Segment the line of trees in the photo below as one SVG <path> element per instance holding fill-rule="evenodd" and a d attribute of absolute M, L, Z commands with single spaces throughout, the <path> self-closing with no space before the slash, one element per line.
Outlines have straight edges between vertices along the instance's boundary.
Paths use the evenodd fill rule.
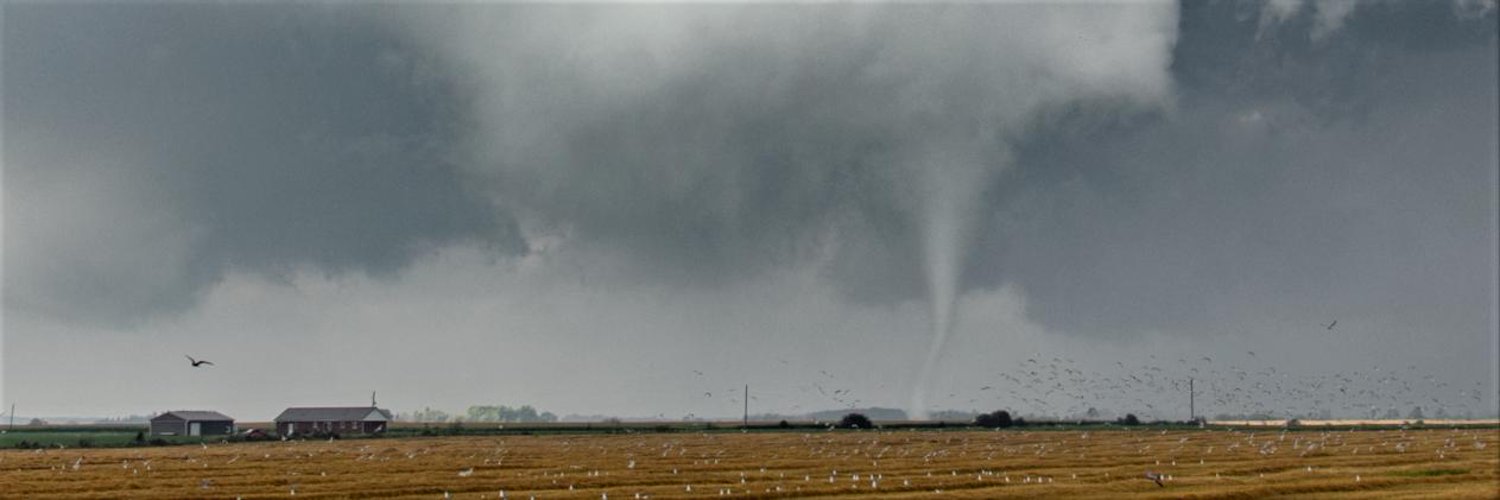
<path fill-rule="evenodd" d="M 980 414 L 975 417 L 973 422 L 975 426 L 990 428 L 1006 428 L 1014 426 L 1018 427 L 1028 425 L 1024 418 L 1017 417 L 1013 418 L 1009 412 L 1005 410 L 997 410 L 996 412 Z"/>
<path fill-rule="evenodd" d="M 874 423 L 865 415 L 858 413 L 849 413 L 843 417 L 837 425 L 837 427 L 847 429 L 874 429 Z"/>
<path fill-rule="evenodd" d="M 988 428 L 998 428 L 1019 427 L 1026 426 L 1027 422 L 1022 418 L 1017 417 L 1013 419 L 1010 413 L 1004 410 L 998 410 L 992 413 L 987 413 L 981 414 L 975 417 L 973 423 L 976 426 Z M 1123 417 L 1115 420 L 1116 424 L 1132 426 L 1141 424 L 1140 420 L 1133 414 L 1128 414 Z"/>
<path fill-rule="evenodd" d="M 466 421 L 473 422 L 515 422 L 519 423 L 552 422 L 558 421 L 558 417 L 550 412 L 539 412 L 530 405 L 525 405 L 515 408 L 501 405 L 499 406 L 470 406 L 466 412 Z"/>
<path fill-rule="evenodd" d="M 416 422 L 439 422 L 437 423 L 447 422 L 454 417 L 446 412 L 425 407 L 422 409 L 407 413 L 397 415 L 397 420 Z"/>
<path fill-rule="evenodd" d="M 486 422 L 509 423 L 536 423 L 555 422 L 559 420 L 558 416 L 550 412 L 540 412 L 529 404 L 518 407 L 511 407 L 503 405 L 477 405 L 468 407 L 463 415 L 454 415 L 437 409 L 427 408 L 399 415 L 398 420 L 417 422 L 446 423 L 451 422 Z"/>

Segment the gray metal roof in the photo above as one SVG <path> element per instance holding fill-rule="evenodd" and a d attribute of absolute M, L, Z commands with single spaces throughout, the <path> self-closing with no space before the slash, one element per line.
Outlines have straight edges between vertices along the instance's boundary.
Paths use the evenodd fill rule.
<path fill-rule="evenodd" d="M 367 417 L 373 412 L 378 412 L 383 418 L 369 418 L 368 421 L 389 421 L 394 419 L 389 411 L 372 407 L 308 407 L 304 408 L 288 408 L 275 418 L 276 422 L 294 421 L 298 422 L 337 421 L 367 421 Z"/>
<path fill-rule="evenodd" d="M 170 411 L 153 418 L 155 420 L 170 416 L 187 421 L 233 421 L 233 418 L 214 411 Z"/>

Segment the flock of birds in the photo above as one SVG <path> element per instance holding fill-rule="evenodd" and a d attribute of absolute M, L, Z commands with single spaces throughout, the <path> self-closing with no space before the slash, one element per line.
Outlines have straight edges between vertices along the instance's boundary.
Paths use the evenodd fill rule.
<path fill-rule="evenodd" d="M 1325 373 L 1290 373 L 1258 360 L 1253 353 L 1247 352 L 1248 363 L 1215 361 L 1211 358 L 1163 360 L 1151 355 L 1140 365 L 1117 361 L 1113 370 L 1097 370 L 1082 366 L 1068 358 L 1028 359 L 1019 367 L 996 374 L 1005 383 L 1006 392 L 988 400 L 972 397 L 962 402 L 974 405 L 1001 403 L 1029 414 L 1061 419 L 1104 417 L 1097 407 L 1111 407 L 1137 414 L 1143 418 L 1188 420 L 1189 379 L 1193 381 L 1198 416 L 1219 415 L 1272 418 L 1329 418 L 1333 416 L 1364 418 L 1411 418 L 1418 407 L 1426 407 L 1429 418 L 1480 406 L 1484 382 L 1475 382 L 1472 387 L 1455 387 L 1432 376 L 1420 373 L 1414 364 L 1396 370 L 1377 367 Z M 990 391 L 994 386 L 980 387 L 975 393 Z"/>
<path fill-rule="evenodd" d="M 1318 373 L 1285 371 L 1248 349 L 1243 355 L 1158 356 L 1152 353 L 1134 363 L 1121 360 L 1108 367 L 1078 362 L 1069 357 L 1034 355 L 1008 369 L 995 372 L 967 388 L 947 392 L 936 404 L 960 410 L 945 413 L 954 416 L 1005 409 L 1018 416 L 1044 420 L 1102 420 L 1132 414 L 1143 420 L 1188 420 L 1192 417 L 1238 419 L 1324 419 L 1328 418 L 1401 419 L 1440 418 L 1484 411 L 1484 381 L 1461 386 L 1419 371 L 1416 365 L 1394 368 L 1378 366 Z M 823 409 L 857 410 L 873 399 L 888 400 L 892 388 L 884 384 L 873 387 L 856 383 L 858 376 L 836 376 L 825 369 L 805 376 L 795 393 L 759 390 L 770 401 L 756 406 L 800 410 L 806 405 L 821 405 Z M 700 380 L 698 392 L 703 403 L 719 394 L 736 408 L 742 403 L 739 386 L 717 391 L 703 385 L 711 379 L 700 370 L 693 370 L 689 380 Z M 1319 323 L 1322 330 L 1333 331 L 1340 322 Z M 698 419 L 696 414 L 686 414 L 684 420 Z"/>

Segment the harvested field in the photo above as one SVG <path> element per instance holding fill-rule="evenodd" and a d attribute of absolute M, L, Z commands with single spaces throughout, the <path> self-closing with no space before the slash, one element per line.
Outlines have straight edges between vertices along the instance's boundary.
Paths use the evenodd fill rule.
<path fill-rule="evenodd" d="M 0 453 L 0 498 L 140 498 L 144 499 L 257 498 L 482 498 L 596 499 L 736 497 L 746 498 L 862 496 L 876 498 L 939 497 L 970 498 L 1045 497 L 1119 498 L 1142 497 L 1250 498 L 1277 496 L 1360 498 L 1496 498 L 1500 493 L 1500 429 L 1462 429 L 1323 431 L 1210 430 L 1172 431 L 1142 429 L 1098 431 L 900 432 L 726 433 L 449 437 L 253 443 L 123 449 L 6 450 Z M 1166 475 L 1163 487 L 1144 477 L 1147 470 Z"/>

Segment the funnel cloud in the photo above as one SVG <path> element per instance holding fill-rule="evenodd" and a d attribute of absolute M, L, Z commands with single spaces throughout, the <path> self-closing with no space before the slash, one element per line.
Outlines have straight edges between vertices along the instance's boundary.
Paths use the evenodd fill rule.
<path fill-rule="evenodd" d="M 737 224 L 770 239 L 810 236 L 738 219 L 780 209 L 783 199 L 734 182 L 750 176 L 772 184 L 811 176 L 812 186 L 788 185 L 793 190 L 816 188 L 826 179 L 821 206 L 792 206 L 814 220 L 842 217 L 859 207 L 838 203 L 852 193 L 895 211 L 921 261 L 903 264 L 923 272 L 931 318 L 930 344 L 914 387 L 913 413 L 924 415 L 923 393 L 951 329 L 964 256 L 982 217 L 980 195 L 1012 161 L 1007 151 L 1040 110 L 1086 100 L 1111 102 L 1120 112 L 1145 113 L 1163 108 L 1170 96 L 1169 63 L 1177 19 L 1174 5 L 1159 3 L 1098 8 L 1012 5 L 955 7 L 874 6 L 785 8 L 760 6 L 689 9 L 559 7 L 523 10 L 463 9 L 429 22 L 457 28 L 433 37 L 431 43 L 480 76 L 482 176 L 518 177 L 571 204 L 608 204 L 629 214 L 642 192 L 671 204 L 680 197 L 706 196 L 708 215 L 688 214 L 687 230 L 733 240 L 666 241 L 693 255 L 684 258 L 748 260 L 723 244 L 738 245 Z M 567 64 L 543 58 L 494 57 L 506 53 L 544 53 L 569 46 Z M 559 17 L 583 20 L 566 28 L 540 33 L 525 29 Z M 641 166 L 615 186 L 592 186 L 615 178 L 609 164 Z M 765 179 L 766 161 L 797 172 L 789 179 Z M 864 192 L 846 193 L 842 180 L 882 185 Z M 767 141 L 765 127 L 795 130 Z M 558 167 L 554 157 L 590 157 Z M 618 46 L 598 42 L 623 38 L 636 43 Z M 564 231 L 590 231 L 558 220 Z M 801 230 L 820 233 L 834 228 L 813 226 Z M 635 216 L 653 218 L 663 215 L 653 210 Z"/>

